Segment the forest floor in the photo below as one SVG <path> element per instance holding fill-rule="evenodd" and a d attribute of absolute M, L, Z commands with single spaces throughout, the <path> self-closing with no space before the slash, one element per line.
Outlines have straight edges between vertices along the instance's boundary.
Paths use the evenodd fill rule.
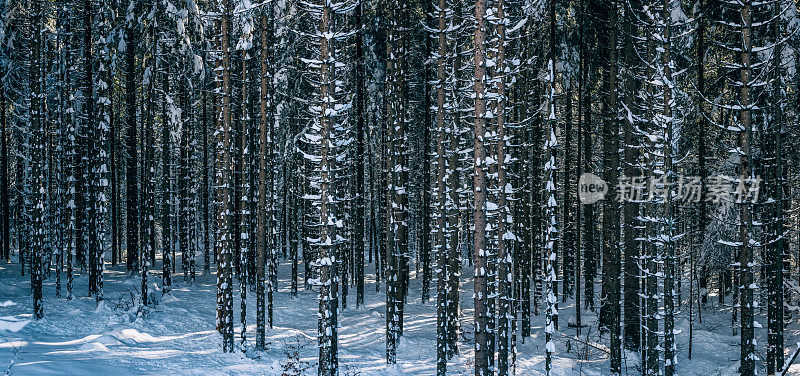
<path fill-rule="evenodd" d="M 124 266 L 109 267 L 105 274 L 105 300 L 98 306 L 94 299 L 87 296 L 87 276 L 75 277 L 75 299 L 55 298 L 55 274 L 45 281 L 45 318 L 31 322 L 30 278 L 20 276 L 19 264 L 4 264 L 0 266 L 0 372 L 12 375 L 316 375 L 317 293 L 301 290 L 298 297 L 292 298 L 289 291 L 289 264 L 281 263 L 279 286 L 275 299 L 275 326 L 267 331 L 268 348 L 265 352 L 242 351 L 238 285 L 235 291 L 236 335 L 237 351 L 231 354 L 221 353 L 221 336 L 215 331 L 215 274 L 199 275 L 194 285 L 183 281 L 182 275 L 175 275 L 173 292 L 163 297 L 154 282 L 149 287 L 160 300 L 143 314 L 137 303 L 141 279 L 127 275 Z M 354 288 L 349 289 L 348 308 L 340 311 L 340 376 L 403 376 L 435 374 L 436 332 L 435 300 L 424 304 L 420 301 L 420 286 L 412 271 L 410 295 L 406 307 L 404 333 L 397 350 L 397 365 L 385 366 L 385 314 L 383 285 L 378 293 L 373 279 L 366 284 L 365 306 L 354 309 Z M 703 323 L 695 321 L 692 360 L 687 359 L 688 337 L 687 311 L 681 312 L 676 326 L 683 331 L 678 336 L 678 375 L 721 376 L 737 374 L 739 337 L 732 334 L 730 308 L 711 305 L 703 311 Z M 557 336 L 553 375 L 608 375 L 607 336 L 600 338 L 594 314 L 583 314 L 584 327 L 579 341 L 573 339 L 576 330 L 565 322 L 575 323 L 574 306 L 569 301 L 561 307 L 561 330 Z M 472 287 L 470 270 L 464 270 L 461 288 L 461 355 L 450 362 L 448 368 L 450 375 L 470 375 L 472 362 Z M 516 375 L 544 375 L 543 316 L 534 317 L 533 336 L 517 344 Z M 252 349 L 255 335 L 255 294 L 248 291 L 247 346 Z M 800 338 L 800 325 L 795 317 L 786 332 L 787 354 L 795 349 Z M 625 352 L 623 368 L 626 375 L 640 375 L 637 352 Z M 766 329 L 757 329 L 759 356 L 763 360 Z M 794 365 L 788 375 L 800 375 L 800 365 Z M 160 282 L 160 271 L 155 271 L 150 280 Z M 766 328 L 766 320 L 761 316 L 758 321 Z"/>

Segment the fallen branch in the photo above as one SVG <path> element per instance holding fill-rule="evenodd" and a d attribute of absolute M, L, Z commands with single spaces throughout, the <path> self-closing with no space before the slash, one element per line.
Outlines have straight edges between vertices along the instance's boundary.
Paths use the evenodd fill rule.
<path fill-rule="evenodd" d="M 600 345 L 596 345 L 588 342 L 589 341 L 584 341 L 579 339 L 576 337 L 572 337 L 564 333 L 559 333 L 563 336 L 572 340 L 574 340 L 580 343 L 590 346 L 607 354 L 610 355 L 610 351 L 608 349 L 600 347 Z"/>
<path fill-rule="evenodd" d="M 784 368 L 781 373 L 781 376 L 786 376 L 792 364 L 797 358 L 800 353 L 800 342 L 797 343 L 797 348 L 794 352 L 791 358 L 786 364 Z"/>

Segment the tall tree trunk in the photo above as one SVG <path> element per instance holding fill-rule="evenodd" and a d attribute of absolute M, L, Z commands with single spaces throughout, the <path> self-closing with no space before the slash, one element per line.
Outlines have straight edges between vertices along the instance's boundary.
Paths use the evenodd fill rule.
<path fill-rule="evenodd" d="M 422 266 L 421 299 L 423 303 L 427 303 L 430 298 L 431 260 L 430 220 L 431 214 L 429 208 L 431 204 L 430 187 L 431 165 L 430 161 L 431 105 L 431 70 L 427 63 L 423 65 L 423 103 L 424 107 L 422 133 L 422 165 L 420 215 L 421 227 L 419 231 L 419 255 Z M 424 8 L 426 26 L 431 24 L 432 1 L 427 1 Z M 431 37 L 425 37 L 424 55 L 426 59 L 432 54 Z"/>
<path fill-rule="evenodd" d="M 511 139 L 511 135 L 506 133 L 506 107 L 507 103 L 506 74 L 507 65 L 506 60 L 506 7 L 505 0 L 498 0 L 496 4 L 497 17 L 502 21 L 495 24 L 496 42 L 496 56 L 495 81 L 497 98 L 495 112 L 495 117 L 497 132 L 496 154 L 494 158 L 497 164 L 498 220 L 496 234 L 497 238 L 498 260 L 497 273 L 498 289 L 497 293 L 498 297 L 497 333 L 498 339 L 498 376 L 505 376 L 509 375 L 509 360 L 511 340 L 511 323 L 513 319 L 511 305 L 513 299 L 511 291 L 512 276 L 511 261 L 513 256 L 514 242 L 512 212 L 509 207 L 513 190 L 510 181 L 506 179 L 507 165 L 511 160 L 511 153 L 507 151 L 506 138 Z"/>
<path fill-rule="evenodd" d="M 639 238 L 639 199 L 633 195 L 627 195 L 631 197 L 622 197 L 624 221 L 623 227 L 624 261 L 623 293 L 624 307 L 624 347 L 632 351 L 637 351 L 640 345 L 641 329 L 640 292 L 640 270 L 639 259 L 640 255 Z M 624 156 L 623 169 L 625 178 L 634 179 L 642 174 L 638 169 L 639 161 L 639 150 L 637 128 L 633 115 L 630 119 L 624 120 Z M 632 23 L 634 18 L 630 13 L 625 16 L 624 37 L 624 61 L 629 66 L 634 67 L 636 63 L 636 55 Z M 634 77 L 626 77 L 623 98 L 625 107 L 638 114 L 635 94 L 639 92 L 638 83 Z"/>
<path fill-rule="evenodd" d="M 621 370 L 620 285 L 619 218 L 619 205 L 616 199 L 605 200 L 603 215 L 603 285 L 602 302 L 600 318 L 601 326 L 605 326 L 610 332 L 610 372 L 612 376 L 621 374 Z M 617 47 L 618 43 L 618 6 L 616 0 L 609 0 L 604 3 L 608 13 L 606 21 L 607 35 L 607 40 L 602 42 L 606 49 L 604 120 L 604 166 L 606 173 L 606 182 L 610 188 L 617 186 L 619 140 L 617 75 L 618 69 Z"/>
<path fill-rule="evenodd" d="M 595 209 L 600 205 L 583 205 L 584 212 L 582 225 L 583 229 L 584 259 L 584 274 L 585 288 L 584 297 L 587 308 L 591 311 L 595 311 L 595 292 L 594 285 L 597 266 L 597 255 L 595 241 Z M 594 171 L 592 160 L 592 135 L 593 131 L 592 116 L 592 92 L 591 88 L 587 88 L 584 98 L 584 103 L 583 107 L 584 115 L 584 136 L 582 140 L 583 164 L 583 173 L 590 173 Z M 584 61 L 586 68 L 583 73 L 585 83 L 590 82 L 589 68 L 591 65 L 589 61 Z"/>
<path fill-rule="evenodd" d="M 5 82 L 0 82 L 0 218 L 0 242 L 0 248 L 0 259 L 9 262 L 11 257 L 10 228 L 11 217 L 10 208 L 9 171 L 8 135 L 7 112 Z M 5 76 L 4 72 L 0 71 L 0 76 Z"/>
<path fill-rule="evenodd" d="M 365 124 L 365 75 L 366 63 L 364 59 L 363 45 L 364 26 L 362 22 L 363 10 L 363 2 L 359 1 L 356 6 L 354 23 L 357 29 L 355 36 L 356 62 L 355 66 L 356 92 L 356 153 L 355 157 L 356 161 L 355 170 L 356 175 L 355 190 L 355 208 L 353 220 L 354 221 L 355 259 L 354 277 L 356 285 L 356 307 L 364 306 L 364 257 L 365 245 L 364 241 L 365 215 L 366 208 L 365 203 L 364 171 L 365 135 L 366 131 Z"/>
<path fill-rule="evenodd" d="M 229 186 L 231 179 L 231 114 L 230 39 L 231 3 L 227 0 L 223 0 L 219 10 L 222 16 L 218 22 L 218 27 L 220 31 L 218 45 L 222 52 L 222 59 L 218 61 L 217 76 L 218 93 L 221 95 L 219 128 L 217 132 L 216 171 L 217 222 L 216 251 L 218 263 L 217 280 L 217 328 L 223 336 L 223 352 L 234 352 L 232 277 L 232 262 L 230 218 L 230 203 Z"/>
<path fill-rule="evenodd" d="M 674 206 L 671 189 L 664 197 L 665 222 L 665 232 L 666 240 L 665 244 L 666 250 L 664 265 L 664 356 L 665 363 L 664 376 L 670 376 L 674 375 L 677 359 L 675 337 L 675 305 L 676 299 L 680 304 L 679 288 L 676 288 L 675 277 L 676 256 L 674 238 L 675 232 Z M 673 131 L 673 100 L 672 92 L 673 88 L 672 71 L 673 64 L 671 52 L 671 41 L 672 13 L 671 0 L 663 0 L 662 5 L 661 51 L 662 55 L 662 62 L 663 116 L 664 148 L 663 153 L 665 170 L 667 178 L 675 175 L 672 157 Z"/>
<path fill-rule="evenodd" d="M 119 198 L 118 187 L 117 162 L 117 133 L 116 129 L 115 116 L 110 116 L 110 128 L 109 133 L 110 137 L 109 156 L 110 172 L 111 200 L 110 204 L 111 208 L 111 224 L 110 228 L 111 236 L 111 262 L 114 267 L 119 261 L 120 254 L 119 249 L 120 242 L 118 227 L 119 227 L 118 214 L 119 210 L 118 205 Z M 113 112 L 113 103 L 110 107 Z"/>
<path fill-rule="evenodd" d="M 209 205 L 211 200 L 210 192 L 210 177 L 212 166 L 209 165 L 209 159 L 208 152 L 209 148 L 208 141 L 208 101 L 207 94 L 209 91 L 208 83 L 209 71 L 207 68 L 203 73 L 202 92 L 202 118 L 201 122 L 202 152 L 202 184 L 201 191 L 202 223 L 202 237 L 204 256 L 203 254 L 204 262 L 203 270 L 206 275 L 210 274 L 210 270 L 212 251 L 210 248 L 211 226 Z M 209 55 L 205 54 L 203 60 L 207 61 Z"/>
<path fill-rule="evenodd" d="M 767 272 L 767 374 L 773 375 L 782 370 L 784 363 L 784 311 L 785 307 L 784 276 L 784 261 L 786 244 L 784 224 L 785 219 L 788 215 L 785 211 L 784 188 L 783 125 L 784 119 L 783 115 L 784 95 L 782 84 L 783 69 L 781 62 L 783 55 L 783 46 L 778 44 L 783 37 L 783 29 L 779 23 L 781 12 L 781 1 L 773 4 L 773 14 L 775 18 L 772 22 L 771 29 L 772 39 L 775 44 L 772 57 L 773 68 L 771 94 L 771 109 L 769 129 L 765 137 L 769 137 L 772 142 L 769 155 L 773 159 L 770 173 L 772 180 L 771 185 L 771 197 L 774 201 L 770 209 L 772 216 L 772 223 L 768 233 L 770 237 L 768 245 L 764 248 L 766 252 Z"/>
<path fill-rule="evenodd" d="M 126 208 L 127 221 L 126 268 L 131 272 L 139 269 L 139 211 L 139 200 L 138 155 L 138 127 L 136 119 L 136 88 L 137 84 L 135 60 L 136 56 L 137 39 L 136 30 L 133 25 L 127 24 L 125 32 L 126 49 L 125 54 L 125 95 L 127 138 L 126 198 L 127 202 Z M 134 18 L 136 6 L 133 10 Z"/>
<path fill-rule="evenodd" d="M 576 182 L 579 182 L 582 174 L 585 171 L 582 160 L 583 156 L 582 150 L 583 146 L 583 130 L 585 126 L 583 109 L 586 84 L 585 82 L 587 65 L 586 58 L 586 49 L 584 36 L 585 32 L 586 12 L 584 0 L 580 0 L 579 11 L 579 62 L 577 75 L 578 85 L 577 99 L 578 103 L 577 114 L 578 121 L 577 128 L 576 153 Z M 582 302 L 581 298 L 582 280 L 582 264 L 583 253 L 585 249 L 583 242 L 583 221 L 582 217 L 583 211 L 583 206 L 579 201 L 576 205 L 576 215 L 574 223 L 576 236 L 575 247 L 575 266 L 574 264 L 575 297 L 576 335 L 580 335 L 582 326 Z M 577 185 L 577 193 L 580 194 L 580 185 Z"/>
<path fill-rule="evenodd" d="M 437 22 L 436 84 L 436 103 L 437 157 L 436 162 L 437 172 L 436 191 L 436 238 L 434 248 L 437 260 L 437 376 L 446 376 L 448 346 L 447 339 L 448 332 L 447 311 L 448 263 L 447 256 L 446 229 L 447 204 L 445 175 L 447 170 L 445 151 L 445 139 L 446 135 L 445 120 L 446 115 L 445 106 L 445 72 L 447 61 L 447 0 L 438 0 L 437 11 Z"/>
<path fill-rule="evenodd" d="M 267 95 L 268 78 L 267 73 L 267 58 L 269 45 L 267 41 L 267 25 L 268 21 L 266 15 L 262 15 L 260 31 L 261 42 L 260 57 L 260 92 L 259 99 L 260 105 L 259 138 L 259 148 L 258 191 L 257 236 L 256 291 L 257 303 L 256 310 L 257 314 L 256 319 L 256 351 L 263 351 L 265 347 L 265 336 L 266 332 L 265 325 L 266 316 L 265 307 L 265 272 L 267 228 L 266 229 L 267 181 L 267 123 L 271 120 L 267 118 L 267 108 L 268 104 Z"/>
<path fill-rule="evenodd" d="M 743 201 L 740 205 L 739 221 L 739 230 L 740 244 L 738 266 L 739 281 L 737 285 L 740 290 L 740 298 L 739 305 L 741 313 L 740 320 L 741 329 L 740 340 L 740 372 L 742 376 L 755 376 L 755 363 L 756 359 L 754 337 L 754 294 L 755 286 L 754 279 L 753 248 L 750 243 L 751 217 L 751 205 Z M 752 26 L 751 13 L 752 0 L 746 0 L 740 3 L 741 31 L 741 47 L 739 59 L 740 69 L 740 81 L 741 85 L 738 100 L 741 110 L 739 114 L 739 121 L 741 128 L 739 132 L 739 155 L 740 159 L 739 170 L 741 181 L 749 181 L 753 178 L 750 164 L 751 152 L 750 148 L 752 123 L 750 95 L 751 83 Z"/>
<path fill-rule="evenodd" d="M 161 142 L 162 164 L 162 179 L 161 183 L 162 203 L 162 216 L 161 220 L 162 232 L 162 294 L 166 294 L 170 292 L 172 287 L 172 275 L 174 271 L 174 267 L 171 256 L 173 246 L 172 241 L 172 217 L 173 195 L 170 187 L 171 177 L 171 158 L 172 154 L 171 147 L 171 139 L 172 131 L 170 122 L 171 115 L 167 112 L 170 110 L 167 98 L 170 96 L 169 75 L 169 66 L 165 66 L 162 75 L 162 88 L 163 92 L 162 105 L 162 138 Z"/>
<path fill-rule="evenodd" d="M 44 161 L 45 147 L 44 102 L 44 75 L 42 55 L 43 47 L 43 13 L 41 1 L 33 0 L 31 15 L 31 29 L 32 33 L 30 75 L 30 103 L 28 124 L 30 131 L 29 141 L 31 150 L 30 171 L 29 179 L 31 200 L 31 218 L 33 223 L 29 225 L 31 230 L 30 238 L 31 242 L 30 253 L 30 272 L 33 308 L 33 318 L 37 320 L 42 319 L 44 315 L 42 284 L 43 277 L 42 256 L 45 252 L 45 223 L 46 219 L 45 206 L 45 165 Z"/>
<path fill-rule="evenodd" d="M 486 151 L 485 147 L 486 125 L 486 70 L 485 66 L 486 54 L 486 0 L 475 0 L 475 7 L 474 64 L 474 171 L 473 175 L 474 193 L 474 214 L 473 218 L 474 234 L 473 254 L 474 264 L 474 309 L 475 331 L 475 376 L 491 376 L 490 359 L 494 356 L 489 351 L 489 334 L 487 330 L 489 315 L 487 311 L 487 264 L 486 229 L 487 225 L 486 210 L 487 187 L 486 180 Z"/>
<path fill-rule="evenodd" d="M 460 90 L 456 84 L 462 62 L 460 43 L 456 40 L 453 44 L 453 61 L 449 68 L 450 81 L 448 86 L 449 100 L 451 104 L 451 117 L 447 131 L 449 135 L 450 154 L 448 165 L 449 205 L 447 209 L 447 234 L 449 242 L 447 246 L 447 298 L 446 316 L 447 334 L 447 354 L 448 358 L 458 354 L 459 328 L 459 307 L 460 303 L 459 284 L 461 261 L 461 241 L 459 234 L 460 215 L 463 211 L 461 207 L 462 202 L 459 190 L 461 182 L 459 170 L 459 132 L 461 128 L 461 118 L 458 110 Z M 454 15 L 451 24 L 456 26 L 462 18 L 461 14 L 462 4 L 459 0 L 454 5 Z"/>
<path fill-rule="evenodd" d="M 546 311 L 545 328 L 545 374 L 549 376 L 551 371 L 553 354 L 555 350 L 555 344 L 552 339 L 558 327 L 557 289 L 557 268 L 556 264 L 557 254 L 555 243 L 558 236 L 557 227 L 557 208 L 555 186 L 555 166 L 557 154 L 555 147 L 557 142 L 556 136 L 557 126 L 555 97 L 556 93 L 556 25 L 555 0 L 551 0 L 549 4 L 549 46 L 547 68 L 547 93 L 545 97 L 546 131 L 545 140 L 545 157 L 547 161 L 544 165 L 545 196 L 546 194 L 544 237 L 542 255 L 544 259 L 544 274 Z"/>
<path fill-rule="evenodd" d="M 328 99 L 334 98 L 336 85 L 334 76 L 335 66 L 333 39 L 325 36 L 333 31 L 333 19 L 335 14 L 330 2 L 325 2 L 321 10 L 318 33 L 319 39 L 319 96 L 322 100 L 318 121 L 321 139 L 320 152 L 319 201 L 319 240 L 318 247 L 319 253 L 317 261 L 319 280 L 319 331 L 318 335 L 319 349 L 318 376 L 338 376 L 338 336 L 337 265 L 339 261 L 336 256 L 336 236 L 333 224 L 335 220 L 332 195 L 334 194 L 332 184 L 334 177 L 331 171 L 334 152 L 330 148 L 335 130 L 332 117 L 334 102 Z"/>

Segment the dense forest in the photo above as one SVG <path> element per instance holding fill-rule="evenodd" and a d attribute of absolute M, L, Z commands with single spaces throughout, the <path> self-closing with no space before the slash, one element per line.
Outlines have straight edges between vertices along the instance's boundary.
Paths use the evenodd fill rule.
<path fill-rule="evenodd" d="M 204 305 L 217 318 L 203 321 L 217 352 L 243 354 L 251 366 L 263 364 L 293 325 L 311 325 L 313 355 L 291 346 L 279 368 L 258 374 L 379 375 L 423 374 L 662 375 L 795 375 L 800 335 L 800 95 L 800 19 L 795 2 L 786 0 L 271 0 L 7 0 L 0 3 L 0 285 L 1 315 L 0 335 L 0 358 L 7 374 L 46 374 L 25 367 L 24 356 L 57 317 L 80 321 L 125 310 L 140 329 L 161 325 L 169 304 Z M 354 342 L 377 335 L 379 367 L 358 366 Z M 381 324 L 358 336 L 348 333 L 352 325 L 376 317 Z M 403 368 L 405 356 L 420 347 L 423 368 Z M 87 359 L 70 372 L 105 375 Z M 313 316 L 281 312 L 308 300 Z M 429 330 L 431 341 L 402 338 Z M 249 374 L 244 369 L 207 374 Z M 172 320 L 190 320 L 185 311 Z"/>

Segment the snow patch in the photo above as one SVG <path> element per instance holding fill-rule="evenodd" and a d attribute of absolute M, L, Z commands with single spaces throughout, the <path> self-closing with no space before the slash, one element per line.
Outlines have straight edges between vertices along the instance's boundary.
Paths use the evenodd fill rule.
<path fill-rule="evenodd" d="M 123 343 L 127 345 L 132 345 L 141 343 L 152 342 L 156 342 L 159 340 L 148 333 L 144 333 L 132 328 L 127 329 L 123 329 L 119 331 L 115 331 L 113 334 L 116 339 Z"/>
<path fill-rule="evenodd" d="M 98 351 L 107 352 L 110 350 L 105 345 L 99 342 L 93 342 L 95 341 L 81 345 L 78 349 L 81 351 Z"/>
<path fill-rule="evenodd" d="M 18 332 L 23 329 L 26 325 L 32 321 L 28 319 L 21 319 L 11 316 L 0 317 L 0 331 Z"/>

